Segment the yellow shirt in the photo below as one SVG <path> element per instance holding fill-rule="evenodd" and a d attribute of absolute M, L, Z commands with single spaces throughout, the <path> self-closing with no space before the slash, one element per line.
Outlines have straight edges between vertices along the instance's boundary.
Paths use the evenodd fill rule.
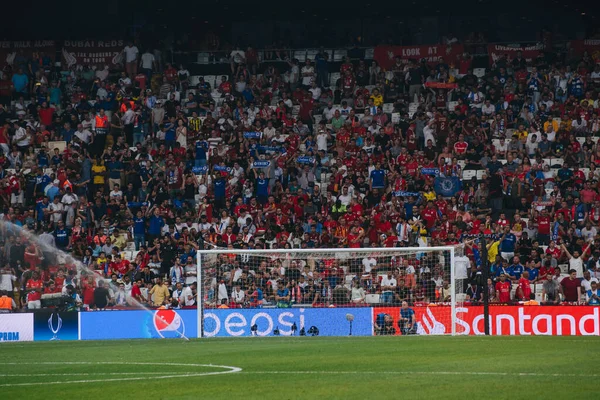
<path fill-rule="evenodd" d="M 165 300 L 166 298 L 167 300 L 170 295 L 170 293 L 167 286 L 163 285 L 157 286 L 159 285 L 155 285 L 150 291 L 149 293 L 154 295 L 154 299 L 153 300 L 154 306 L 162 306 Z"/>
<path fill-rule="evenodd" d="M 556 132 L 559 130 L 559 125 L 557 121 L 553 120 L 549 121 L 546 121 L 544 124 L 544 132 L 548 132 L 547 131 L 548 126 L 552 125 L 553 127 L 553 131 Z"/>
<path fill-rule="evenodd" d="M 126 248 L 127 241 L 125 238 L 120 235 L 115 237 L 113 234 L 110 238 L 111 238 L 111 240 L 112 244 L 122 250 L 125 246 Z"/>
<path fill-rule="evenodd" d="M 105 182 L 104 174 L 106 171 L 106 167 L 103 165 L 93 165 L 92 167 L 93 179 L 93 183 L 96 184 L 104 184 Z"/>
<path fill-rule="evenodd" d="M 500 241 L 497 241 L 493 243 L 492 244 L 488 250 L 488 261 L 491 263 L 495 262 L 496 256 L 497 256 L 499 251 L 499 247 Z"/>
<path fill-rule="evenodd" d="M 381 106 L 383 103 L 384 102 L 383 97 L 382 95 L 374 96 L 376 95 L 371 95 L 370 98 L 373 99 L 375 107 L 376 106 Z"/>
<path fill-rule="evenodd" d="M 433 191 L 429 191 L 431 192 L 424 193 L 423 195 L 426 199 L 428 201 L 432 201 L 436 199 L 436 193 Z"/>
<path fill-rule="evenodd" d="M 516 131 L 513 133 L 519 136 L 517 137 L 521 140 L 522 139 L 526 139 L 528 137 L 528 133 L 525 129 L 524 131 Z"/>

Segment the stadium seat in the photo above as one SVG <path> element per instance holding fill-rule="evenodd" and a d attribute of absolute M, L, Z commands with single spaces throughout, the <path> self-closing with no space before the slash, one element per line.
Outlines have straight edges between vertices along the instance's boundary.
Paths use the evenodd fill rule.
<path fill-rule="evenodd" d="M 335 86 L 337 82 L 339 78 L 340 80 L 340 73 L 336 72 L 334 73 L 330 73 L 329 76 L 330 82 L 330 86 L 335 87 Z"/>
<path fill-rule="evenodd" d="M 395 112 L 393 113 L 392 114 L 392 118 L 391 116 L 392 123 L 396 124 L 399 123 L 400 119 L 400 113 Z"/>
<path fill-rule="evenodd" d="M 197 59 L 197 63 L 200 64 L 209 64 L 210 54 L 208 53 L 198 53 Z"/>
<path fill-rule="evenodd" d="M 365 297 L 365 302 L 368 304 L 379 304 L 380 302 L 380 295 L 378 294 L 367 294 Z"/>
<path fill-rule="evenodd" d="M 305 50 L 297 50 L 299 51 L 295 51 L 293 57 L 297 59 L 300 63 L 304 63 L 305 62 L 307 58 L 307 54 Z"/>
<path fill-rule="evenodd" d="M 49 151 L 52 152 L 56 148 L 58 148 L 60 153 L 64 152 L 64 151 L 66 148 L 66 142 L 64 141 L 49 141 L 48 144 Z"/>
<path fill-rule="evenodd" d="M 457 164 L 462 168 L 460 169 L 464 169 L 466 165 L 466 161 L 462 160 L 457 160 Z"/>
<path fill-rule="evenodd" d="M 198 85 L 200 77 L 201 76 L 194 75 L 189 77 L 189 85 L 194 87 Z"/>
<path fill-rule="evenodd" d="M 505 159 L 500 159 L 498 160 L 502 165 L 503 163 L 503 165 L 507 163 L 507 160 Z"/>
<path fill-rule="evenodd" d="M 583 172 L 586 177 L 589 175 L 590 169 L 588 168 L 580 168 L 580 171 Z"/>
<path fill-rule="evenodd" d="M 338 50 L 334 50 L 333 61 L 336 62 L 340 62 L 344 60 L 344 57 L 348 56 L 347 55 L 347 50 L 340 49 Z"/>
<path fill-rule="evenodd" d="M 391 103 L 384 103 L 382 107 L 383 112 L 387 114 L 392 113 L 394 109 L 394 105 Z"/>
<path fill-rule="evenodd" d="M 552 168 L 553 167 L 556 165 L 558 165 L 562 166 L 564 163 L 564 159 L 562 158 L 553 158 L 549 160 L 551 161 L 550 162 L 549 164 Z"/>
<path fill-rule="evenodd" d="M 447 102 L 447 109 L 451 112 L 453 112 L 458 104 L 458 102 L 456 101 L 449 101 L 451 102 Z"/>
<path fill-rule="evenodd" d="M 487 174 L 485 170 L 477 170 L 477 174 L 476 175 L 478 180 L 482 180 L 484 179 L 484 175 L 487 176 Z"/>
<path fill-rule="evenodd" d="M 312 117 L 314 118 L 314 122 L 317 126 L 320 123 L 323 118 L 323 116 L 318 114 L 316 114 Z"/>
<path fill-rule="evenodd" d="M 576 140 L 581 144 L 583 144 L 585 141 L 585 137 L 576 137 Z"/>
<path fill-rule="evenodd" d="M 477 171 L 475 170 L 464 170 L 462 176 L 463 180 L 468 181 L 470 181 L 472 178 L 477 176 Z"/>
<path fill-rule="evenodd" d="M 485 76 L 486 70 L 485 68 L 476 68 L 473 70 L 473 74 L 479 78 Z"/>

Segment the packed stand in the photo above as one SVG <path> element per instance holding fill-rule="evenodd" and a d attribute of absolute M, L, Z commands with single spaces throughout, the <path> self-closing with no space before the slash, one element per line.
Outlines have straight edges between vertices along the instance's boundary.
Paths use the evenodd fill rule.
<path fill-rule="evenodd" d="M 260 61 L 254 49 L 232 51 L 225 75 L 212 82 L 157 59 L 129 43 L 124 51 L 122 72 L 85 66 L 64 72 L 39 58 L 21 60 L 3 74 L 12 82 L 11 96 L 0 109 L 0 172 L 2 216 L 1 290 L 14 299 L 16 308 L 36 309 L 55 292 L 72 298 L 69 308 L 96 309 L 137 305 L 185 307 L 196 305 L 196 251 L 201 248 L 277 249 L 284 248 L 390 247 L 456 245 L 459 300 L 478 303 L 486 289 L 494 302 L 510 303 L 538 298 L 543 303 L 600 304 L 598 286 L 600 199 L 598 184 L 600 161 L 598 103 L 600 67 L 587 58 L 571 65 L 502 57 L 483 74 L 475 75 L 468 55 L 457 65 L 398 59 L 392 69 L 384 72 L 375 61 L 360 59 L 334 63 L 324 50 L 303 62 L 287 58 L 285 71 Z M 224 260 L 212 273 L 203 301 L 213 307 L 288 307 L 294 304 L 332 305 L 448 302 L 449 260 L 414 257 L 377 264 L 365 258 L 345 269 L 325 260 L 285 265 L 270 259 L 252 266 L 239 257 Z M 49 250 L 53 246 L 76 257 L 93 275 Z M 482 256 L 488 254 L 491 281 L 482 283 Z M 20 229 L 40 235 L 35 242 Z M 484 251 L 480 233 L 488 240 Z"/>

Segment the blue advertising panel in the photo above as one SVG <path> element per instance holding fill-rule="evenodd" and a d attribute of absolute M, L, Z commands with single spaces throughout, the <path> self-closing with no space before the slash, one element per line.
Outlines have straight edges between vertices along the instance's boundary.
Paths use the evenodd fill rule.
<path fill-rule="evenodd" d="M 277 309 L 217 309 L 204 311 L 204 336 L 210 337 L 253 336 L 273 336 L 277 330 L 281 336 L 298 335 L 303 327 L 307 336 L 313 335 L 311 328 L 316 328 L 319 336 L 348 336 L 351 328 L 351 334 L 357 336 L 371 336 L 373 331 L 373 321 L 371 315 L 371 308 L 329 308 L 325 309 L 299 308 Z M 296 330 L 294 333 L 292 327 L 296 324 Z M 251 330 L 255 324 L 255 331 Z"/>
<path fill-rule="evenodd" d="M 34 313 L 34 341 L 41 341 L 64 340 L 78 340 L 79 338 L 78 328 L 79 324 L 79 313 L 75 311 L 64 311 L 60 312 L 56 310 L 52 311 L 39 311 Z"/>
<path fill-rule="evenodd" d="M 197 310 L 151 310 L 145 311 L 137 310 L 135 311 L 110 311 L 84 312 L 80 313 L 80 340 L 89 340 L 124 339 L 158 338 L 179 338 L 183 336 L 193 338 L 197 337 Z"/>

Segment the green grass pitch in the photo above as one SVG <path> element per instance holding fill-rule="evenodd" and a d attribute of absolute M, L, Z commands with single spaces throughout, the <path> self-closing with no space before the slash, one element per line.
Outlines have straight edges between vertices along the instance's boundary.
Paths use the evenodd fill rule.
<path fill-rule="evenodd" d="M 295 337 L 182 340 L 152 340 L 32 343 L 8 343 L 0 345 L 0 397 L 4 399 L 227 399 L 457 399 L 600 399 L 600 337 L 410 337 Z"/>

